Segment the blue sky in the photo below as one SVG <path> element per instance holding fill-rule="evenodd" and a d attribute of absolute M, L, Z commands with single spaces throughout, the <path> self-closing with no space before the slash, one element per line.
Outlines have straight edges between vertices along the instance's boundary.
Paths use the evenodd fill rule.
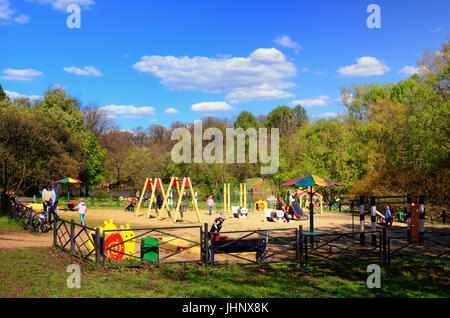
<path fill-rule="evenodd" d="M 0 38 L 3 45 L 0 51 L 0 83 L 11 96 L 41 96 L 44 91 L 57 83 L 86 104 L 95 103 L 105 109 L 122 129 L 131 129 L 140 126 L 145 128 L 152 124 L 167 126 L 173 121 L 190 122 L 208 115 L 231 118 L 246 109 L 255 115 L 266 114 L 279 105 L 294 106 L 296 102 L 304 105 L 309 116 L 317 118 L 331 116 L 343 110 L 338 101 L 341 87 L 348 87 L 353 84 L 399 82 L 417 71 L 417 60 L 425 49 L 437 50 L 447 40 L 450 28 L 450 2 L 445 0 L 417 1 L 330 1 L 266 1 L 260 0 L 228 1 L 84 0 L 0 0 Z M 65 11 L 70 3 L 78 3 L 81 9 L 81 28 L 68 28 L 66 21 L 70 14 Z M 371 14 L 365 10 L 372 2 L 381 8 L 381 28 L 368 28 L 366 21 Z"/>

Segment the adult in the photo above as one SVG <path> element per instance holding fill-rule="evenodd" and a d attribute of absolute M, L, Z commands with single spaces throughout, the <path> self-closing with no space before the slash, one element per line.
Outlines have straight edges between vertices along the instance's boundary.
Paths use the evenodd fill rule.
<path fill-rule="evenodd" d="M 49 184 L 43 189 L 42 193 L 43 207 L 44 214 L 46 217 L 48 223 L 51 223 L 51 217 L 53 213 L 54 215 L 54 203 L 56 199 L 55 191 L 52 188 L 51 184 Z"/>
<path fill-rule="evenodd" d="M 51 185 L 55 192 L 55 196 L 54 209 L 57 214 L 57 210 L 60 194 L 61 196 L 61 186 L 59 182 L 53 181 L 52 181 Z"/>

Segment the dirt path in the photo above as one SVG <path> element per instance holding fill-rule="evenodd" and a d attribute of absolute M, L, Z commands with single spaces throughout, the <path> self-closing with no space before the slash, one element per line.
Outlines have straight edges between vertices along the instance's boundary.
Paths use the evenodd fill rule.
<path fill-rule="evenodd" d="M 53 238 L 51 233 L 47 234 L 39 235 L 27 233 L 2 233 L 0 236 L 0 248 L 9 249 L 37 248 L 47 247 L 51 247 L 53 242 Z"/>

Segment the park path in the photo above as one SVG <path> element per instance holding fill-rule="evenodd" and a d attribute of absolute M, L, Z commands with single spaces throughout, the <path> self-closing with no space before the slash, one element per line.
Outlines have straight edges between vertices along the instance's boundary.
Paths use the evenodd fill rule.
<path fill-rule="evenodd" d="M 42 235 L 36 235 L 28 233 L 16 233 L 10 232 L 12 233 L 0 233 L 0 248 L 7 249 L 15 249 L 32 248 L 36 248 L 51 247 L 53 243 L 53 237 L 51 233 Z"/>

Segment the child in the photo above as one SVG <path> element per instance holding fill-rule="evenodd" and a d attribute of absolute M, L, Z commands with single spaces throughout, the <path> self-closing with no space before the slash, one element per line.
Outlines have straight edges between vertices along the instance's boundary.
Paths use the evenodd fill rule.
<path fill-rule="evenodd" d="M 85 225 L 84 220 L 84 216 L 86 212 L 87 208 L 86 206 L 83 198 L 80 198 L 78 206 L 75 208 L 77 209 L 80 216 L 81 223 L 83 226 Z"/>
<path fill-rule="evenodd" d="M 136 203 L 136 197 L 133 197 L 131 200 L 130 204 L 126 205 L 125 206 L 125 212 L 134 212 L 134 208 Z"/>
<path fill-rule="evenodd" d="M 210 232 L 212 235 L 213 240 L 218 240 L 219 236 L 220 237 L 219 233 L 222 227 L 223 223 L 226 219 L 224 215 L 222 214 L 220 214 L 219 218 L 216 218 L 210 230 Z"/>
<path fill-rule="evenodd" d="M 386 225 L 392 225 L 393 220 L 389 205 L 386 205 L 385 208 L 385 219 Z"/>
<path fill-rule="evenodd" d="M 209 210 L 209 215 L 213 214 L 212 213 L 212 208 L 214 205 L 214 201 L 212 197 L 213 196 L 209 196 L 207 201 L 207 205 Z"/>

